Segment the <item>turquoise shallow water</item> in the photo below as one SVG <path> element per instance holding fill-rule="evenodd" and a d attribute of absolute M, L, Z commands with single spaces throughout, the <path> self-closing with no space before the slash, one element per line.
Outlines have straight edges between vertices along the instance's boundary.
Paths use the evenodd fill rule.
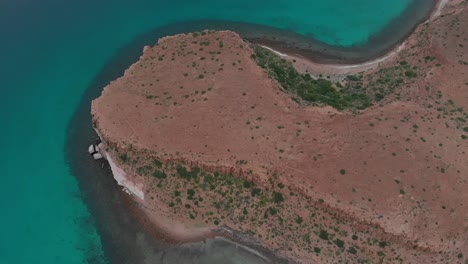
<path fill-rule="evenodd" d="M 261 24 L 297 32 L 332 45 L 348 46 L 365 43 L 368 37 L 377 33 L 411 4 L 411 0 L 378 1 L 370 0 L 332 0 L 314 1 L 298 0 L 292 1 L 280 0 L 272 2 L 246 0 L 232 1 L 208 0 L 203 2 L 184 0 L 167 1 L 129 0 L 102 1 L 50 0 L 0 1 L 0 74 L 2 94 L 0 106 L 0 116 L 2 123 L 0 138 L 0 165 L 3 170 L 0 197 L 0 229 L 0 264 L 43 263 L 105 263 L 103 244 L 96 228 L 95 219 L 84 202 L 77 178 L 71 174 L 65 158 L 66 130 L 71 117 L 76 109 L 85 90 L 110 59 L 124 46 L 139 35 L 166 24 L 194 19 L 223 19 Z"/>

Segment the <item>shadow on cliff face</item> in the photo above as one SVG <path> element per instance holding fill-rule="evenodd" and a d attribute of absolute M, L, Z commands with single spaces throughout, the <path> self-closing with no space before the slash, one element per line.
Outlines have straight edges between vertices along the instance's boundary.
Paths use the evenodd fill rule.
<path fill-rule="evenodd" d="M 92 127 L 90 111 L 91 101 L 100 95 L 103 88 L 111 81 L 121 76 L 129 65 L 137 61 L 145 45 L 154 45 L 160 37 L 201 29 L 207 25 L 193 25 L 189 27 L 185 24 L 178 24 L 159 28 L 138 37 L 117 52 L 105 65 L 86 89 L 77 108 L 68 125 L 65 148 L 66 160 L 72 173 L 78 180 L 81 192 L 82 198 L 90 210 L 96 228 L 101 239 L 105 256 L 110 263 L 134 264 L 145 263 L 267 263 L 264 259 L 228 241 L 221 239 L 215 239 L 204 242 L 175 246 L 161 243 L 145 232 L 142 226 L 130 215 L 122 201 L 121 195 L 127 195 L 116 184 L 111 175 L 110 169 L 107 163 L 103 161 L 94 161 L 87 151 L 87 147 L 98 139 Z M 89 263 L 97 263 L 96 252 L 89 250 Z"/>

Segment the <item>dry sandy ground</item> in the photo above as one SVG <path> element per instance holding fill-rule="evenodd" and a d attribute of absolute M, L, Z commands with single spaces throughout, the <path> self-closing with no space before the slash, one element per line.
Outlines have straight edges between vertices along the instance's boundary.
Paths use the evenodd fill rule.
<path fill-rule="evenodd" d="M 164 161 L 187 161 L 209 171 L 229 172 L 267 186 L 272 175 L 292 192 L 311 198 L 310 204 L 323 203 L 322 207 L 350 223 L 349 232 L 356 232 L 364 226 L 373 226 L 369 240 L 381 241 L 383 236 L 392 247 L 370 246 L 363 241 L 351 241 L 350 236 L 342 240 L 362 250 L 352 262 L 367 258 L 371 262 L 396 263 L 401 259 L 410 263 L 464 263 L 468 256 L 468 139 L 468 126 L 462 115 L 468 106 L 468 2 L 449 2 L 442 15 L 419 27 L 396 55 L 363 74 L 375 74 L 380 68 L 395 65 L 404 60 L 417 68 L 418 78 L 400 88 L 398 97 L 390 95 L 382 102 L 357 114 L 337 111 L 330 107 L 311 107 L 299 105 L 281 92 L 277 84 L 251 59 L 252 49 L 234 32 L 211 32 L 196 37 L 192 34 L 163 38 L 155 47 L 145 47 L 143 56 L 125 72 L 124 76 L 106 87 L 101 97 L 93 101 L 92 111 L 94 123 L 106 143 L 120 153 L 126 151 L 155 156 Z M 225 219 L 224 224 L 239 230 L 256 230 L 254 236 L 279 253 L 305 263 L 313 261 L 324 263 L 337 261 L 341 257 L 315 253 L 297 248 L 286 250 L 277 237 L 268 237 L 268 227 Z M 160 213 L 192 226 L 214 227 L 200 219 L 192 220 L 185 215 L 179 215 L 158 200 L 146 199 L 140 203 L 157 211 L 149 216 L 158 218 Z M 290 216 L 303 215 L 308 205 L 297 206 L 291 202 Z M 308 68 L 314 74 L 327 74 L 328 68 Z M 173 190 L 169 189 L 158 194 L 160 199 L 168 199 Z M 291 241 L 305 230 L 300 228 L 290 231 Z M 330 241 L 312 241 L 324 249 Z M 154 189 L 148 187 L 146 197 L 154 196 Z M 347 251 L 338 251 L 346 259 L 351 259 Z M 131 175 L 133 166 L 122 164 Z M 287 203 L 295 198 L 284 192 Z M 211 209 L 206 207 L 199 212 L 207 213 Z M 145 179 L 151 187 L 153 179 Z M 316 218 L 316 223 L 326 225 Z"/>

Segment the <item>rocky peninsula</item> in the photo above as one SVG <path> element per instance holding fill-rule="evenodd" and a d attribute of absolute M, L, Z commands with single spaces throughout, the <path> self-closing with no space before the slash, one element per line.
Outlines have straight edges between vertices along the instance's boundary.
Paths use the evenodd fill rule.
<path fill-rule="evenodd" d="M 229 31 L 205 31 L 162 38 L 154 47 L 145 47 L 140 60 L 127 69 L 124 76 L 110 83 L 92 104 L 93 124 L 101 139 L 100 152 L 109 162 L 115 179 L 132 197 L 133 209 L 155 234 L 169 241 L 188 242 L 223 236 L 255 248 L 267 248 L 279 256 L 293 262 L 308 263 L 453 263 L 468 262 L 468 154 L 468 115 L 465 109 L 468 105 L 468 39 L 468 1 L 450 1 L 440 15 L 419 26 L 397 53 L 371 66 L 346 67 L 317 65 L 305 58 L 281 56 L 272 51 L 245 41 L 236 33 Z"/>

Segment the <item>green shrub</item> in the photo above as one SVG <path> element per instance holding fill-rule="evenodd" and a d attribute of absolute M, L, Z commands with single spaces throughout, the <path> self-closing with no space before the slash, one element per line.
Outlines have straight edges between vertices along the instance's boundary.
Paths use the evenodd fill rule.
<path fill-rule="evenodd" d="M 323 239 L 324 240 L 328 240 L 329 238 L 329 233 L 325 230 L 320 230 L 319 234 L 319 238 Z"/>
<path fill-rule="evenodd" d="M 363 109 L 369 107 L 371 104 L 370 100 L 366 94 L 354 92 L 350 89 L 345 89 L 337 90 L 334 86 L 332 82 L 326 79 L 320 78 L 316 80 L 311 78 L 310 74 L 301 74 L 295 70 L 291 63 L 281 58 L 272 52 L 264 48 L 254 45 L 254 54 L 252 57 L 257 63 L 261 67 L 265 69 L 270 77 L 278 81 L 278 82 L 284 90 L 292 93 L 298 96 L 307 102 L 315 104 L 329 105 L 339 110 L 343 110 L 349 108 Z M 353 76 L 348 78 L 360 80 Z"/>
<path fill-rule="evenodd" d="M 348 252 L 352 254 L 356 254 L 357 252 L 357 251 L 354 247 L 350 247 L 348 250 Z"/>
<path fill-rule="evenodd" d="M 137 168 L 136 171 L 138 175 L 143 176 L 147 175 L 151 170 L 152 167 L 147 165 L 146 166 L 142 166 Z"/>
<path fill-rule="evenodd" d="M 162 164 L 162 162 L 158 160 L 154 159 L 153 162 L 156 167 L 161 168 Z"/>
<path fill-rule="evenodd" d="M 343 248 L 345 244 L 345 242 L 343 240 L 337 239 L 336 238 L 335 243 L 338 247 Z"/>
<path fill-rule="evenodd" d="M 276 203 L 280 203 L 284 201 L 284 198 L 282 194 L 278 192 L 274 191 L 273 194 L 273 201 Z"/>
<path fill-rule="evenodd" d="M 152 177 L 153 176 L 159 179 L 163 179 L 167 178 L 167 176 L 165 172 L 160 170 L 156 170 L 152 173 Z"/>
<path fill-rule="evenodd" d="M 267 209 L 268 213 L 270 213 L 270 215 L 276 215 L 278 211 L 276 208 L 270 207 Z"/>
<path fill-rule="evenodd" d="M 260 195 L 261 191 L 262 190 L 258 188 L 254 188 L 253 190 L 252 188 L 251 194 L 252 196 L 256 196 Z"/>
<path fill-rule="evenodd" d="M 251 188 L 253 185 L 253 183 L 249 181 L 244 181 L 243 183 L 243 187 L 246 188 Z"/>
<path fill-rule="evenodd" d="M 417 73 L 412 70 L 409 70 L 405 72 L 405 76 L 410 78 L 414 78 L 417 77 Z"/>
<path fill-rule="evenodd" d="M 298 216 L 295 221 L 296 221 L 297 224 L 301 224 L 303 222 L 303 218 L 299 216 Z"/>
<path fill-rule="evenodd" d="M 191 172 L 190 170 L 189 172 L 184 166 L 178 165 L 176 168 L 177 173 L 179 177 L 190 180 L 190 179 L 195 178 L 197 178 L 200 172 L 200 168 L 196 167 L 192 168 Z"/>
<path fill-rule="evenodd" d="M 188 189 L 187 191 L 187 195 L 189 196 L 193 196 L 192 197 L 195 195 L 195 191 L 192 189 Z"/>
<path fill-rule="evenodd" d="M 129 158 L 127 154 L 125 153 L 120 155 L 119 154 L 119 159 L 120 157 L 121 161 L 126 162 L 130 159 Z"/>
<path fill-rule="evenodd" d="M 358 81 L 361 79 L 357 76 L 351 75 L 347 75 L 346 78 L 351 81 Z"/>

